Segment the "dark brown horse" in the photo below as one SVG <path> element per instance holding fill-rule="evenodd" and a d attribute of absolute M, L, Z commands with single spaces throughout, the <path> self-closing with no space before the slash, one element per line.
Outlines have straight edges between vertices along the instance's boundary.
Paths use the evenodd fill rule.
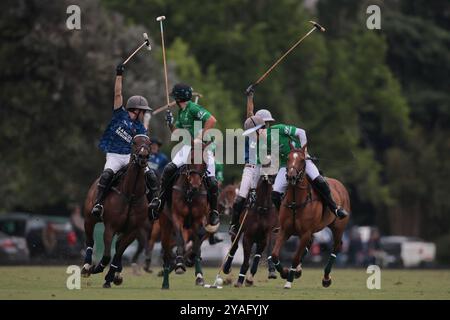
<path fill-rule="evenodd" d="M 101 273 L 111 260 L 111 245 L 114 234 L 119 234 L 116 244 L 116 251 L 111 263 L 110 268 L 105 278 L 104 288 L 109 288 L 112 281 L 117 285 L 121 284 L 123 280 L 120 274 L 122 267 L 121 261 L 123 253 L 128 246 L 135 240 L 138 231 L 144 224 L 147 217 L 147 200 L 145 195 L 146 189 L 144 177 L 144 169 L 146 168 L 150 150 L 150 139 L 145 135 L 136 135 L 132 141 L 132 152 L 127 169 L 118 185 L 113 187 L 111 192 L 107 196 L 104 203 L 103 223 L 105 227 L 103 236 L 104 244 L 104 250 L 102 259 L 94 268 L 92 265 L 92 253 L 94 242 L 93 236 L 95 224 L 101 221 L 90 213 L 96 198 L 98 179 L 91 185 L 85 203 L 84 213 L 85 217 L 86 253 L 82 273 L 85 277 L 91 274 Z"/>
<path fill-rule="evenodd" d="M 237 282 L 235 283 L 235 287 L 241 287 L 245 279 L 247 285 L 253 285 L 253 278 L 257 271 L 259 262 L 263 252 L 269 243 L 271 238 L 272 229 L 277 225 L 277 217 L 276 210 L 272 202 L 271 197 L 273 176 L 263 175 L 260 180 L 256 189 L 256 203 L 249 209 L 240 233 L 243 234 L 243 243 L 244 259 Z M 229 274 L 233 258 L 238 248 L 239 242 L 232 238 L 234 244 L 231 249 L 223 268 L 224 274 Z M 250 275 L 246 276 L 249 266 L 249 261 L 253 244 L 256 244 L 256 249 L 251 268 Z M 244 216 L 240 217 L 242 222 Z"/>
<path fill-rule="evenodd" d="M 180 170 L 179 175 L 173 186 L 171 200 L 167 205 L 160 218 L 161 236 L 161 242 L 164 253 L 163 280 L 162 289 L 169 289 L 169 274 L 174 267 L 176 274 L 182 274 L 186 271 L 185 262 L 185 244 L 188 240 L 188 234 L 191 234 L 193 241 L 192 253 L 191 260 L 195 265 L 196 285 L 203 285 L 204 282 L 200 264 L 200 250 L 201 244 L 209 235 L 205 233 L 202 237 L 199 234 L 208 217 L 209 205 L 207 199 L 207 192 L 204 183 L 207 172 L 205 163 L 195 164 L 193 160 L 193 152 L 191 152 L 191 163 L 183 166 Z M 173 236 L 176 244 L 176 248 L 175 265 L 173 262 Z M 186 234 L 186 230 L 192 231 Z"/>
<path fill-rule="evenodd" d="M 337 254 L 341 250 L 342 242 L 342 236 L 349 219 L 349 216 L 341 220 L 337 219 L 335 215 L 324 205 L 320 196 L 312 187 L 309 181 L 305 176 L 306 154 L 306 148 L 296 149 L 291 147 L 291 152 L 289 153 L 286 172 L 288 184 L 286 195 L 283 200 L 279 212 L 280 230 L 277 236 L 275 245 L 271 257 L 273 262 L 283 278 L 288 280 L 283 288 L 289 289 L 292 285 L 293 279 L 301 276 L 301 261 L 307 252 L 307 246 L 311 243 L 313 234 L 328 226 L 332 230 L 334 243 L 333 250 L 324 271 L 324 276 L 322 281 L 323 287 L 328 287 L 331 283 L 330 273 Z M 279 256 L 280 250 L 284 243 L 291 235 L 299 235 L 300 242 L 292 262 L 291 269 L 283 268 L 279 260 Z M 333 197 L 340 206 L 350 212 L 350 201 L 348 192 L 341 182 L 335 179 L 327 178 Z"/>

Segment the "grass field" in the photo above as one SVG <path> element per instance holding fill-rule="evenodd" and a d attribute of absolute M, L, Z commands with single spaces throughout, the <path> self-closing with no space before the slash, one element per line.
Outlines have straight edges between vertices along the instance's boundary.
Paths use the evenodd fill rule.
<path fill-rule="evenodd" d="M 97 275 L 81 279 L 81 290 L 68 290 L 66 286 L 67 277 L 66 268 L 61 266 L 56 267 L 38 266 L 34 267 L 0 267 L 0 299 L 143 299 L 261 299 L 327 299 L 450 299 L 450 270 L 381 270 L 381 290 L 369 290 L 366 286 L 368 275 L 365 269 L 335 269 L 332 274 L 333 284 L 328 288 L 322 288 L 321 283 L 322 271 L 318 269 L 305 269 L 302 278 L 295 281 L 292 289 L 288 290 L 282 289 L 284 279 L 268 280 L 266 271 L 261 269 L 256 276 L 256 282 L 254 287 L 245 287 L 238 289 L 231 286 L 226 286 L 221 290 L 198 287 L 194 285 L 193 269 L 189 269 L 184 275 L 171 275 L 171 290 L 161 290 L 161 278 L 157 277 L 155 273 L 138 276 L 133 276 L 130 269 L 126 267 L 123 273 L 124 279 L 122 286 L 109 289 L 102 289 L 104 275 Z M 217 269 L 206 268 L 205 273 L 206 283 L 211 283 L 216 275 Z"/>

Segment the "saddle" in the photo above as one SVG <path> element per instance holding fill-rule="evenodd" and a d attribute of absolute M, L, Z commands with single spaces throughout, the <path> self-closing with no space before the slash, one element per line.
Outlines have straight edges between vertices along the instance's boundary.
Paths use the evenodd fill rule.
<path fill-rule="evenodd" d="M 128 169 L 129 165 L 127 164 L 115 173 L 113 178 L 111 182 L 110 188 L 115 187 L 117 187 L 120 182 Z"/>

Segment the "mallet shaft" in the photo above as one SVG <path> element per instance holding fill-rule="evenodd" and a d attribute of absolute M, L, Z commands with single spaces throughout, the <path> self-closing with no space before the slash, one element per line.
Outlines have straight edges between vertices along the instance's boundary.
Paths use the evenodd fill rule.
<path fill-rule="evenodd" d="M 263 81 L 268 75 L 284 58 L 293 50 L 307 37 L 315 30 L 316 30 L 316 27 L 315 27 L 312 29 L 305 35 L 299 40 L 285 53 L 263 74 L 255 83 L 255 85 L 256 85 Z"/>
<path fill-rule="evenodd" d="M 166 95 L 167 105 L 171 104 L 170 103 L 169 99 L 168 84 L 167 67 L 166 62 L 165 45 L 164 38 L 163 23 L 163 19 L 161 19 L 160 21 L 159 19 L 160 25 L 161 35 L 162 47 L 163 53 L 163 57 L 164 71 L 165 79 Z"/>
<path fill-rule="evenodd" d="M 147 44 L 147 41 L 143 41 L 145 42 L 139 46 L 127 59 L 123 62 L 123 66 L 124 65 L 139 51 L 143 46 Z"/>

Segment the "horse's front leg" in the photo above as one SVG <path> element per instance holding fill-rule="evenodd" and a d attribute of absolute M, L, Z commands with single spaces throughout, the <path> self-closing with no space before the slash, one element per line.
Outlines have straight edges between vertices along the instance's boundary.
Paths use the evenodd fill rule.
<path fill-rule="evenodd" d="M 176 250 L 175 269 L 175 273 L 177 274 L 181 274 L 185 273 L 186 269 L 184 261 L 185 245 L 185 243 L 183 235 L 183 224 L 182 217 L 181 217 L 177 215 L 173 215 L 173 220 L 175 232 L 175 240 L 177 249 Z"/>
<path fill-rule="evenodd" d="M 110 265 L 109 271 L 105 277 L 105 282 L 103 286 L 105 288 L 110 288 L 111 281 L 116 285 L 121 285 L 123 281 L 121 274 L 122 268 L 122 257 L 124 252 L 129 245 L 136 239 L 137 233 L 137 229 L 131 230 L 128 230 L 120 236 L 116 243 L 116 252 L 114 256 Z"/>
<path fill-rule="evenodd" d="M 109 263 L 111 259 L 111 248 L 112 240 L 114 235 L 114 231 L 108 223 L 105 227 L 103 236 L 104 244 L 104 252 L 101 261 L 96 266 L 92 272 L 93 274 L 102 273 L 103 271 Z"/>
<path fill-rule="evenodd" d="M 239 276 L 237 282 L 235 283 L 235 287 L 240 287 L 242 286 L 248 270 L 251 251 L 252 246 L 253 242 L 247 234 L 244 234 L 243 240 L 243 244 L 244 257 L 243 262 L 241 266 Z"/>
<path fill-rule="evenodd" d="M 198 231 L 201 227 L 197 225 L 195 225 L 193 231 L 193 244 L 191 257 L 194 261 L 195 273 L 196 280 L 195 281 L 195 285 L 202 286 L 204 285 L 204 282 L 203 273 L 201 265 L 201 248 L 202 240 Z"/>
<path fill-rule="evenodd" d="M 238 234 L 238 238 L 234 237 L 231 238 L 232 243 L 232 247 L 231 247 L 224 264 L 222 270 L 224 273 L 225 274 L 229 274 L 231 270 L 231 267 L 234 256 L 239 246 L 239 239 L 242 233 L 242 232 Z"/>
<path fill-rule="evenodd" d="M 306 252 L 306 248 L 311 239 L 311 233 L 308 232 L 303 234 L 300 237 L 300 243 L 294 256 L 292 261 L 291 268 L 289 271 L 288 275 L 287 280 L 284 286 L 285 289 L 290 289 L 296 273 L 297 272 L 297 268 L 300 263 L 301 258 L 303 257 Z"/>
<path fill-rule="evenodd" d="M 267 236 L 265 236 L 260 238 L 256 244 L 256 250 L 255 254 L 253 258 L 252 264 L 250 272 L 250 276 L 246 278 L 246 285 L 250 286 L 253 285 L 254 281 L 254 277 L 257 272 L 259 263 L 263 252 L 267 245 L 268 240 Z"/>
<path fill-rule="evenodd" d="M 93 235 L 96 221 L 95 223 L 94 219 L 86 219 L 84 224 L 85 228 L 86 242 L 85 240 L 86 246 L 86 248 L 84 262 L 81 272 L 82 277 L 89 277 L 92 270 L 91 271 L 92 265 L 92 258 L 94 243 L 94 239 Z"/>
<path fill-rule="evenodd" d="M 289 237 L 289 236 L 286 231 L 282 226 L 279 232 L 278 232 L 273 250 L 271 256 L 268 257 L 269 263 L 272 261 L 275 268 L 280 274 L 280 275 L 283 279 L 287 279 L 288 273 L 288 269 L 283 267 L 279 259 L 279 256 L 281 249 L 285 242 Z"/>

